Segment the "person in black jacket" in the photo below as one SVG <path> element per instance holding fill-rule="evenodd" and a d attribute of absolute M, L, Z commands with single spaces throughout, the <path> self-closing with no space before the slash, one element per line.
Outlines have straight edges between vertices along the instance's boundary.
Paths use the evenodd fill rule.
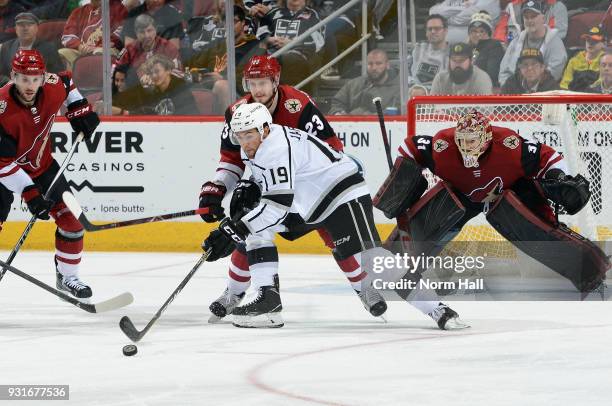
<path fill-rule="evenodd" d="M 144 73 L 141 77 L 141 84 L 119 93 L 113 98 L 112 115 L 133 115 L 137 114 L 150 115 L 195 115 L 199 114 L 195 100 L 192 94 L 188 83 L 184 80 L 173 75 L 172 71 L 174 64 L 171 60 L 163 55 L 154 55 L 146 61 L 142 68 Z"/>
<path fill-rule="evenodd" d="M 524 48 L 518 60 L 516 72 L 502 85 L 501 94 L 524 94 L 554 90 L 559 90 L 559 83 L 546 68 L 542 54 L 539 49 L 529 48 Z"/>
<path fill-rule="evenodd" d="M 468 29 L 469 43 L 474 47 L 474 64 L 487 73 L 491 79 L 494 89 L 500 86 L 498 80 L 500 64 L 505 52 L 503 47 L 500 41 L 491 38 L 492 34 L 492 23 L 491 16 L 485 11 L 481 11 L 472 15 Z"/>

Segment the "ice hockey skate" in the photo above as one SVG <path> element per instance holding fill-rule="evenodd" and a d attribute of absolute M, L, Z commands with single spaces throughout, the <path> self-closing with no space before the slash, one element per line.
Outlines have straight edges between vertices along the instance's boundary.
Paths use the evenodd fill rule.
<path fill-rule="evenodd" d="M 228 315 L 231 314 L 241 301 L 245 294 L 244 292 L 240 294 L 236 294 L 232 293 L 226 288 L 220 297 L 210 304 L 209 308 L 211 315 L 208 321 L 210 323 L 216 323 L 220 321 Z"/>
<path fill-rule="evenodd" d="M 283 326 L 284 322 L 281 315 L 282 307 L 280 296 L 277 289 L 273 286 L 263 286 L 258 289 L 257 296 L 252 300 L 241 306 L 235 308 L 232 313 L 234 317 L 233 325 L 237 327 L 258 328 L 279 328 Z"/>
<path fill-rule="evenodd" d="M 441 303 L 428 314 L 437 324 L 441 330 L 448 330 L 463 329 L 471 327 L 470 326 L 461 321 L 459 317 L 458 313 L 453 310 L 445 304 Z"/>
<path fill-rule="evenodd" d="M 92 292 L 91 288 L 82 281 L 76 275 L 70 276 L 63 276 L 60 272 L 56 270 L 56 285 L 57 289 L 69 292 L 69 293 L 78 298 L 82 298 L 84 299 L 92 297 Z"/>
<path fill-rule="evenodd" d="M 385 313 L 387 309 L 387 305 L 384 298 L 380 294 L 377 290 L 370 285 L 369 285 L 361 290 L 356 292 L 364 307 L 372 316 L 377 317 L 381 317 Z"/>

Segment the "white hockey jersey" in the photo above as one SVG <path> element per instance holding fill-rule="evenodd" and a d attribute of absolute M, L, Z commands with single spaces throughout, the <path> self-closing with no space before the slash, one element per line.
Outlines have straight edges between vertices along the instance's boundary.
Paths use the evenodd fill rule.
<path fill-rule="evenodd" d="M 322 221 L 340 205 L 370 193 L 362 177 L 358 172 L 358 167 L 349 157 L 330 148 L 325 142 L 298 129 L 272 124 L 269 135 L 263 140 L 256 153 L 254 159 L 249 159 L 241 149 L 242 160 L 251 170 L 255 181 L 259 183 L 262 190 L 262 195 L 259 205 L 241 219 L 251 232 L 255 234 L 280 224 L 290 212 L 297 213 L 308 223 L 318 223 Z"/>

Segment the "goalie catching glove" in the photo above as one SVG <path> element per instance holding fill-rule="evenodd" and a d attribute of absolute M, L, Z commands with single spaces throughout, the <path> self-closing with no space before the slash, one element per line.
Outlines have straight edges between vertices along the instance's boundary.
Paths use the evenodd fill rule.
<path fill-rule="evenodd" d="M 539 181 L 545 195 L 549 199 L 563 207 L 568 214 L 573 215 L 579 212 L 589 201 L 591 194 L 589 187 L 589 181 L 581 175 L 572 176 L 568 175 L 557 169 L 552 169 L 546 174 L 546 178 Z"/>
<path fill-rule="evenodd" d="M 94 132 L 100 122 L 99 118 L 96 112 L 94 112 L 92 107 L 86 99 L 82 99 L 71 103 L 67 108 L 66 117 L 69 121 L 74 131 L 78 133 L 83 132 L 85 138 L 89 138 Z"/>
<path fill-rule="evenodd" d="M 218 229 L 212 231 L 203 243 L 202 246 L 203 250 L 210 253 L 206 259 L 207 262 L 213 262 L 221 258 L 223 258 L 231 254 L 235 248 L 235 245 L 244 241 L 249 232 L 245 224 L 241 220 L 233 221 L 229 218 L 225 218 L 221 222 Z"/>

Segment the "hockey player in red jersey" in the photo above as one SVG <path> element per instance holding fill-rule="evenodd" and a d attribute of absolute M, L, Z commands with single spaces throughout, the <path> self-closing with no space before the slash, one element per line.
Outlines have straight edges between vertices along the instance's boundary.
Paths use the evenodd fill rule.
<path fill-rule="evenodd" d="M 581 175 L 569 176 L 563 156 L 547 145 L 526 140 L 511 129 L 493 126 L 483 114 L 473 110 L 459 118 L 456 128 L 443 129 L 433 136 L 408 136 L 399 149 L 400 154 L 391 173 L 375 197 L 374 204 L 390 218 L 396 217 L 409 208 L 406 221 L 400 226 L 411 238 L 420 251 L 432 255 L 439 253 L 447 242 L 453 239 L 470 219 L 483 212 L 489 222 L 499 233 L 524 252 L 566 278 L 581 292 L 588 292 L 600 287 L 611 262 L 599 247 L 559 222 L 548 200 L 563 207 L 568 214 L 573 215 L 582 209 L 588 202 L 590 194 L 588 181 Z M 442 180 L 422 196 L 427 184 L 421 172 L 425 167 Z M 434 216 L 430 216 L 432 206 L 438 208 Z"/>
<path fill-rule="evenodd" d="M 221 220 L 224 216 L 224 210 L 220 203 L 228 190 L 233 190 L 243 175 L 245 166 L 240 157 L 240 147 L 229 140 L 229 124 L 233 113 L 237 107 L 243 104 L 257 102 L 266 106 L 273 117 L 274 123 L 300 129 L 324 141 L 335 150 L 342 151 L 343 146 L 328 122 L 308 95 L 290 86 L 279 84 L 281 68 L 277 60 L 269 56 L 253 56 L 246 65 L 244 71 L 244 86 L 251 93 L 238 100 L 225 111 L 225 124 L 221 139 L 221 158 L 214 179 L 207 182 L 202 186 L 199 206 L 210 208 L 210 214 L 201 215 L 204 221 L 213 222 Z M 213 314 L 211 321 L 224 317 L 232 311 L 249 286 L 250 282 L 249 264 L 244 247 L 240 246 L 232 254 L 228 280 L 228 287 L 221 297 L 211 304 L 210 309 Z M 366 296 L 367 287 L 362 287 L 361 281 L 367 276 L 353 256 L 341 257 L 334 250 L 334 258 L 369 312 L 376 316 L 382 315 L 386 309 L 384 299 L 375 292 Z M 241 181 L 237 190 L 246 194 L 259 192 L 259 187 Z M 333 249 L 334 245 L 327 233 L 322 229 L 318 231 L 328 247 Z"/>
<path fill-rule="evenodd" d="M 0 89 L 0 224 L 7 219 L 14 194 L 19 194 L 32 214 L 41 219 L 53 218 L 57 226 L 55 237 L 55 266 L 58 289 L 64 290 L 79 298 L 91 297 L 92 289 L 79 279 L 78 272 L 83 246 L 83 227 L 66 207 L 61 198 L 62 193 L 70 189 L 63 174 L 57 181 L 57 185 L 48 201 L 43 197 L 59 169 L 59 164 L 52 158 L 50 131 L 57 113 L 63 103 L 67 105 L 67 117 L 75 132 L 83 132 L 86 138 L 92 135 L 99 123 L 99 119 L 89 103 L 78 91 L 73 84 L 70 72 L 55 74 L 46 72 L 43 58 L 37 50 L 19 50 L 12 61 L 11 81 Z"/>

